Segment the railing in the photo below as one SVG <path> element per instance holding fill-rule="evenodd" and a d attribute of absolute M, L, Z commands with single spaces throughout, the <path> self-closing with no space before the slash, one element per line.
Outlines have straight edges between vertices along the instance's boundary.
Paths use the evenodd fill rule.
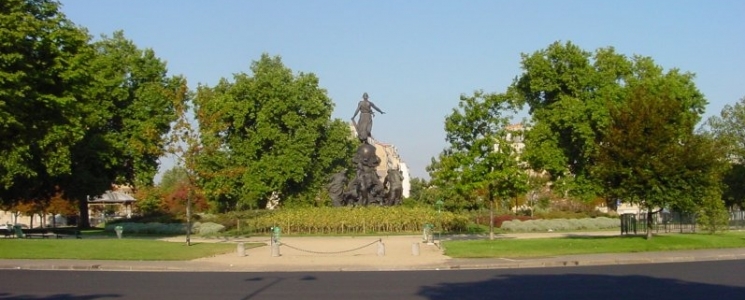
<path fill-rule="evenodd" d="M 732 211 L 731 213 L 730 211 L 730 216 L 729 223 L 730 229 L 745 229 L 745 211 Z"/>
<path fill-rule="evenodd" d="M 675 232 L 685 233 L 686 232 L 696 232 L 696 215 L 691 213 L 671 212 L 657 212 L 652 214 L 652 218 L 651 231 L 657 233 L 662 232 L 666 233 Z M 638 214 L 625 214 L 621 215 L 621 234 L 634 234 L 646 232 L 647 224 L 647 214 L 643 212 Z M 729 229 L 741 230 L 745 229 L 745 211 L 731 211 L 729 214 Z"/>
<path fill-rule="evenodd" d="M 662 232 L 666 233 L 675 232 L 696 232 L 696 215 L 691 213 L 671 212 L 662 211 L 651 214 L 651 222 L 646 221 L 649 215 L 643 212 L 638 214 L 625 214 L 621 215 L 621 234 L 636 234 L 647 231 L 647 227 L 650 226 L 650 231 L 657 233 Z"/>

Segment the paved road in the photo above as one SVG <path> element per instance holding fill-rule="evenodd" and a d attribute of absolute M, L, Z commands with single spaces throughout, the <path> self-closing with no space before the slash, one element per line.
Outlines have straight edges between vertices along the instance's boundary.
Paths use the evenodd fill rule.
<path fill-rule="evenodd" d="M 0 270 L 0 299 L 180 299 L 409 299 L 605 299 L 653 299 L 657 300 L 716 299 L 742 299 L 745 291 L 745 260 L 558 268 L 523 268 L 517 269 L 372 272 L 123 272 Z"/>

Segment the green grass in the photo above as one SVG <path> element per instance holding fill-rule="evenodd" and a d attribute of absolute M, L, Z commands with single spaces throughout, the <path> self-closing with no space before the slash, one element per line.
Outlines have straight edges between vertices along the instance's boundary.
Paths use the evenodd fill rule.
<path fill-rule="evenodd" d="M 508 258 L 518 258 L 543 257 L 565 255 L 607 253 L 619 253 L 661 251 L 705 249 L 732 248 L 745 247 L 745 232 L 730 232 L 719 234 L 675 234 L 654 236 L 651 240 L 646 240 L 643 236 L 593 237 L 526 239 L 464 240 L 466 241 L 447 241 L 443 243 L 445 254 L 454 258 L 489 258 L 493 257 Z"/>
<path fill-rule="evenodd" d="M 236 251 L 236 243 L 194 243 L 190 246 L 186 246 L 184 242 L 168 242 L 151 239 L 112 239 L 108 238 L 88 239 L 0 239 L 0 259 L 69 259 L 94 260 L 188 260 L 228 253 Z M 246 248 L 258 247 L 263 244 L 252 244 L 246 243 Z"/>

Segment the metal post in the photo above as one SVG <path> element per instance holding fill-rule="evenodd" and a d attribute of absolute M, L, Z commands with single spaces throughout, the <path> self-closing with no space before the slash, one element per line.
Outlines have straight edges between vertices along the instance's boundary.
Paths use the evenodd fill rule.
<path fill-rule="evenodd" d="M 277 257 L 281 256 L 280 251 L 280 238 L 281 228 L 277 226 L 273 226 L 275 227 L 272 227 L 271 250 L 271 256 L 273 257 Z"/>

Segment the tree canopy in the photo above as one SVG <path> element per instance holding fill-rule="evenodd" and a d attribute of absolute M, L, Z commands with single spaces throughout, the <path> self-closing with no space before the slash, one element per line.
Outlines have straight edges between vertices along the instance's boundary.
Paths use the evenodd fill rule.
<path fill-rule="evenodd" d="M 598 49 L 593 53 L 583 50 L 571 42 L 555 42 L 545 49 L 529 54 L 523 54 L 521 64 L 524 71 L 507 90 L 523 103 L 528 104 L 531 117 L 531 130 L 527 132 L 524 158 L 533 168 L 547 171 L 555 182 L 564 182 L 557 186 L 566 188 L 571 195 L 589 200 L 602 193 L 602 185 L 590 173 L 591 166 L 595 165 L 599 142 L 605 129 L 612 123 L 609 109 L 615 105 L 622 105 L 635 89 L 642 87 L 651 91 L 656 91 L 665 88 L 670 89 L 669 94 L 679 100 L 688 113 L 686 116 L 696 123 L 708 102 L 693 84 L 693 74 L 673 69 L 666 72 L 650 58 L 636 55 L 630 58 L 618 53 L 611 47 Z"/>
<path fill-rule="evenodd" d="M 90 87 L 91 77 L 87 70 L 93 54 L 86 31 L 76 26 L 59 12 L 59 4 L 55 1 L 37 1 L 10 0 L 0 3 L 0 23 L 4 29 L 0 31 L 0 134 L 4 141 L 0 145 L 0 196 L 5 201 L 23 198 L 49 197 L 54 192 L 51 178 L 71 172 L 73 147 L 85 136 L 86 125 L 82 115 L 90 99 L 81 96 Z"/>
<path fill-rule="evenodd" d="M 285 201 L 310 201 L 315 198 L 327 174 L 332 174 L 335 168 L 346 166 L 351 158 L 354 145 L 349 128 L 343 121 L 330 119 L 333 106 L 325 91 L 319 87 L 318 78 L 313 74 L 300 73 L 296 75 L 282 64 L 281 58 L 265 55 L 251 64 L 252 75 L 244 73 L 235 74 L 232 82 L 223 78 L 215 87 L 199 86 L 194 100 L 202 147 L 197 165 L 197 171 L 208 196 L 221 209 L 262 206 L 271 192 L 278 192 Z"/>
<path fill-rule="evenodd" d="M 0 153 L 4 158 L 0 163 L 0 197 L 5 203 L 23 200 L 46 202 L 55 195 L 63 194 L 68 200 L 80 202 L 81 226 L 87 226 L 87 197 L 100 194 L 114 183 L 141 186 L 151 185 L 158 166 L 158 158 L 164 154 L 164 136 L 175 119 L 174 102 L 181 101 L 185 80 L 180 77 L 168 77 L 166 66 L 150 49 L 140 50 L 119 31 L 111 38 L 104 36 L 94 43 L 85 29 L 75 25 L 59 11 L 60 4 L 56 1 L 40 0 L 36 1 L 10 0 L 0 4 L 0 22 L 5 30 L 0 30 L 0 134 L 7 142 L 0 145 Z"/>
<path fill-rule="evenodd" d="M 465 202 L 459 208 L 473 208 L 481 193 L 483 200 L 492 202 L 496 199 L 507 199 L 516 197 L 527 190 L 527 172 L 521 166 L 512 136 L 522 135 L 522 132 L 512 132 L 508 127 L 512 114 L 516 113 L 516 104 L 503 94 L 488 94 L 478 91 L 472 96 L 461 96 L 459 104 L 445 120 L 446 141 L 450 144 L 429 168 L 433 185 L 445 187 L 453 191 L 453 199 L 464 198 Z"/>
<path fill-rule="evenodd" d="M 723 198 L 728 206 L 737 205 L 742 208 L 745 207 L 745 96 L 733 105 L 726 105 L 721 112 L 719 116 L 713 116 L 707 120 L 706 124 L 711 133 L 723 144 L 726 150 L 726 156 L 727 160 L 731 165 L 724 178 L 725 187 Z"/>

